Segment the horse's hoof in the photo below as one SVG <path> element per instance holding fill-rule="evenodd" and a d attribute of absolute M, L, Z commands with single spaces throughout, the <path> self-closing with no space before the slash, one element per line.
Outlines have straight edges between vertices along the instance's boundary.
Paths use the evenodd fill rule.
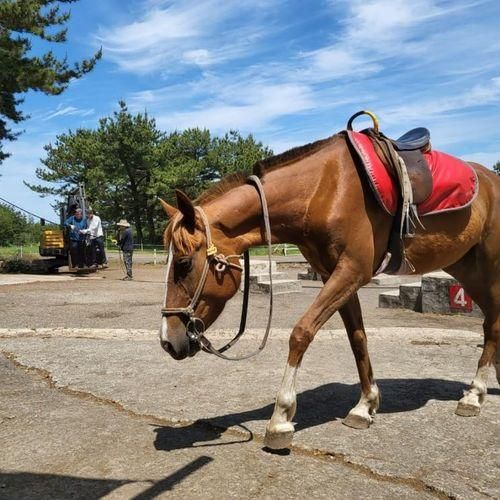
<path fill-rule="evenodd" d="M 371 424 L 373 419 L 369 416 L 365 416 L 354 413 L 349 413 L 346 418 L 342 422 L 343 424 L 349 427 L 356 429 L 365 429 L 369 428 Z"/>
<path fill-rule="evenodd" d="M 291 446 L 294 432 L 293 424 L 289 423 L 278 425 L 279 431 L 272 431 L 266 428 L 266 432 L 264 440 L 264 446 L 271 449 L 276 450 L 288 448 Z"/>
<path fill-rule="evenodd" d="M 480 414 L 481 409 L 480 405 L 476 405 L 459 401 L 455 413 L 457 415 L 467 417 L 476 416 Z"/>

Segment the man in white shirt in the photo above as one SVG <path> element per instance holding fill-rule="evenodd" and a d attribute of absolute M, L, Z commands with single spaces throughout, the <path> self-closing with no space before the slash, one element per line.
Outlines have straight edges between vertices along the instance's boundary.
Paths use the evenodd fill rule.
<path fill-rule="evenodd" d="M 88 229 L 84 231 L 90 236 L 90 250 L 91 248 L 89 266 L 97 266 L 99 264 L 103 268 L 107 268 L 107 260 L 105 252 L 102 224 L 99 216 L 95 214 L 92 209 L 87 209 L 87 217 Z"/>

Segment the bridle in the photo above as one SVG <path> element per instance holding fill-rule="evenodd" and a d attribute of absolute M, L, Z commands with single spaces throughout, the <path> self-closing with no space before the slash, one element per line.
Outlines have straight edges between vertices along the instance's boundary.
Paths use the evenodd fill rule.
<path fill-rule="evenodd" d="M 234 345 L 245 332 L 248 307 L 250 262 L 248 249 L 243 253 L 244 266 L 229 261 L 242 255 L 224 255 L 218 252 L 217 247 L 213 244 L 210 226 L 207 216 L 200 206 L 193 207 L 198 213 L 204 226 L 206 238 L 206 257 L 200 279 L 194 293 L 187 306 L 172 308 L 163 307 L 161 311 L 162 319 L 171 316 L 185 316 L 188 320 L 186 324 L 186 334 L 190 341 L 199 344 L 204 351 L 210 353 L 227 360 L 240 360 L 247 359 L 256 355 L 265 347 L 270 331 L 273 307 L 272 276 L 271 256 L 272 252 L 271 243 L 271 234 L 268 209 L 263 187 L 260 180 L 256 175 L 248 177 L 247 182 L 254 185 L 258 193 L 262 208 L 268 251 L 270 290 L 268 322 L 264 336 L 258 349 L 246 355 L 237 357 L 228 357 L 222 353 Z M 215 348 L 205 336 L 206 329 L 203 320 L 195 315 L 195 311 L 203 292 L 211 264 L 215 264 L 215 270 L 220 273 L 225 272 L 229 267 L 244 273 L 244 285 L 242 309 L 239 328 L 238 332 L 232 340 L 219 349 Z M 168 278 L 173 260 L 173 247 L 170 243 L 165 282 L 165 297 L 164 304 L 166 304 L 168 285 Z M 172 231 L 181 218 L 175 220 Z"/>

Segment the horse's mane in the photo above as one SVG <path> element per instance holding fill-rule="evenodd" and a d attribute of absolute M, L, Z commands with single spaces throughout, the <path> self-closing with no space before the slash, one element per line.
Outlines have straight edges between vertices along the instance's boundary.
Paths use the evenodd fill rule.
<path fill-rule="evenodd" d="M 165 249 L 168 249 L 171 243 L 177 250 L 180 255 L 188 255 L 192 253 L 195 248 L 201 241 L 201 235 L 198 233 L 192 233 L 182 224 L 176 224 L 174 231 L 173 229 L 175 218 L 169 222 L 164 233 L 164 245 Z M 200 225 L 199 229 L 201 229 Z"/>
<path fill-rule="evenodd" d="M 267 172 L 286 166 L 295 161 L 297 161 L 317 151 L 334 140 L 337 136 L 335 135 L 328 138 L 319 140 L 305 145 L 296 147 L 279 154 L 256 162 L 253 167 L 253 174 L 261 178 Z M 245 184 L 248 174 L 245 172 L 237 172 L 227 176 L 212 185 L 207 189 L 195 200 L 195 204 L 200 204 L 207 203 L 236 187 Z"/>
<path fill-rule="evenodd" d="M 323 139 L 301 146 L 295 147 L 280 154 L 256 162 L 253 168 L 253 174 L 262 177 L 266 171 L 267 172 L 286 166 L 293 162 L 297 161 L 317 151 L 331 142 L 337 136 L 336 135 Z"/>
<path fill-rule="evenodd" d="M 248 174 L 244 172 L 235 172 L 237 173 L 230 174 L 226 176 L 219 181 L 213 184 L 198 196 L 194 202 L 195 205 L 200 204 L 207 203 L 223 194 L 232 189 L 245 183 Z"/>

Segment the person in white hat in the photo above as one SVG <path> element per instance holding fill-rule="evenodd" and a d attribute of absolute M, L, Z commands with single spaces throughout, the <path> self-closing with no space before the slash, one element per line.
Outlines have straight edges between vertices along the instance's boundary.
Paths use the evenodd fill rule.
<path fill-rule="evenodd" d="M 127 220 L 123 219 L 117 223 L 120 232 L 119 237 L 118 245 L 122 252 L 127 275 L 121 279 L 126 280 L 133 280 L 132 270 L 133 244 L 133 236 L 132 231 L 129 224 Z"/>

